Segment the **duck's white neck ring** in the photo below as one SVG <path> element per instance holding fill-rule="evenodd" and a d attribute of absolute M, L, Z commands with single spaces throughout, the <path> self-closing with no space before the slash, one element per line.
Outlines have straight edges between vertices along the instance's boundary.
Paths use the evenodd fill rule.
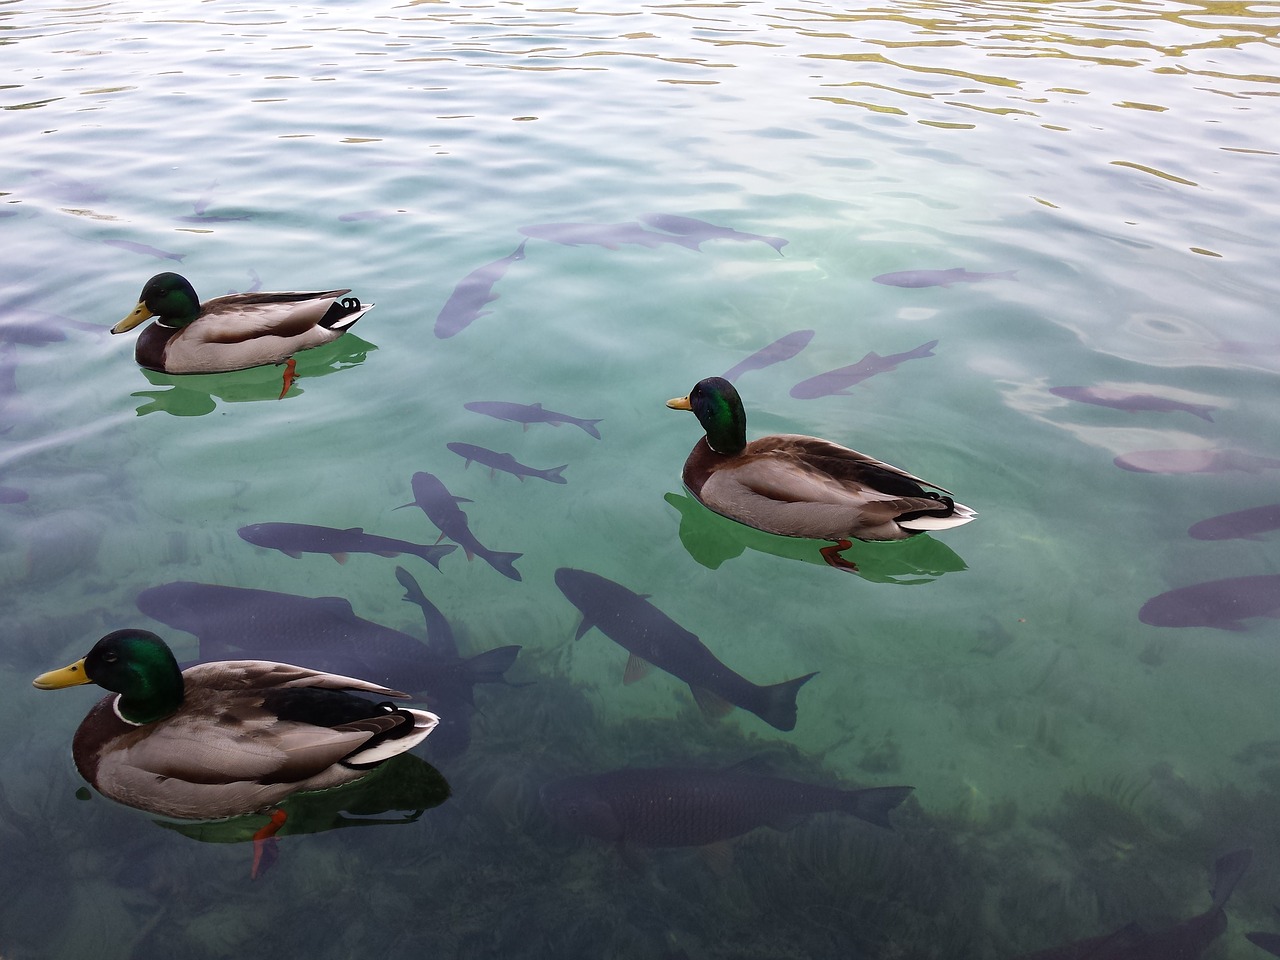
<path fill-rule="evenodd" d="M 123 722 L 134 727 L 141 727 L 143 724 L 130 720 L 123 715 L 120 709 L 121 694 L 117 694 L 113 699 L 111 703 L 113 713 Z"/>

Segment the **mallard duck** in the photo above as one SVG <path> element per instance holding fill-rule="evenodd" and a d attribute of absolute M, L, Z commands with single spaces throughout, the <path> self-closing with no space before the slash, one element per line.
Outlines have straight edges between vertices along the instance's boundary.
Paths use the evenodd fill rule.
<path fill-rule="evenodd" d="M 828 562 L 841 567 L 838 551 L 850 545 L 847 538 L 866 540 L 900 540 L 922 532 L 956 527 L 973 519 L 977 513 L 952 499 L 949 491 L 877 459 L 826 440 L 802 435 L 772 435 L 746 442 L 746 416 L 739 395 L 730 381 L 714 376 L 700 381 L 687 396 L 667 401 L 667 407 L 694 412 L 707 434 L 692 449 L 683 469 L 683 482 L 696 499 L 713 511 L 748 526 L 784 536 L 836 541 L 836 547 L 822 550 Z"/>
<path fill-rule="evenodd" d="M 373 306 L 345 296 L 349 288 L 317 292 L 266 292 L 231 294 L 200 303 L 190 282 L 176 273 L 166 272 L 152 277 L 143 288 L 136 308 L 110 330 L 114 334 L 124 333 L 153 317 L 157 320 L 140 334 L 135 351 L 136 362 L 145 368 L 172 374 L 217 373 L 276 363 L 287 363 L 285 392 L 293 377 L 293 353 L 336 340 Z"/>
<path fill-rule="evenodd" d="M 121 803 L 164 816 L 195 820 L 217 819 L 267 810 L 295 792 L 321 790 L 357 780 L 383 761 L 414 747 L 436 727 L 439 718 L 430 712 L 368 700 L 347 691 L 358 691 L 382 697 L 404 698 L 408 695 L 371 682 L 281 663 L 249 660 L 204 662 L 181 671 L 169 647 L 159 636 L 144 630 L 127 628 L 102 637 L 85 657 L 64 668 L 43 674 L 32 682 L 39 690 L 94 683 L 113 692 L 93 706 L 74 735 L 72 753 L 79 773 L 102 794 Z"/>

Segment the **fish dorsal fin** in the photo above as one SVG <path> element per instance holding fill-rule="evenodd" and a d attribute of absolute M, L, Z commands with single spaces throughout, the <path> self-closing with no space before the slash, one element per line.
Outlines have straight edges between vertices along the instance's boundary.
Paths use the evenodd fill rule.
<path fill-rule="evenodd" d="M 530 405 L 532 409 L 535 409 L 541 411 L 544 409 L 541 402 L 536 402 Z"/>
<path fill-rule="evenodd" d="M 362 527 L 358 526 L 354 526 L 356 527 L 347 528 L 342 531 L 345 533 L 359 535 L 363 535 L 365 532 Z"/>
<path fill-rule="evenodd" d="M 734 705 L 713 692 L 697 686 L 690 684 L 690 689 L 697 704 L 705 717 L 712 719 L 717 719 L 726 715 L 733 709 Z"/>
<path fill-rule="evenodd" d="M 474 501 L 469 498 L 461 497 L 462 496 L 451 495 L 451 499 L 456 503 L 473 503 Z"/>
<path fill-rule="evenodd" d="M 348 559 L 348 553 L 342 551 L 331 553 L 331 556 L 340 564 L 345 564 Z"/>
<path fill-rule="evenodd" d="M 699 851 L 704 861 L 717 876 L 724 877 L 729 875 L 732 871 L 734 856 L 733 847 L 729 841 L 720 841 L 701 847 Z"/>
<path fill-rule="evenodd" d="M 624 685 L 630 685 L 646 677 L 652 671 L 652 664 L 632 653 L 628 659 L 624 672 L 623 681 Z"/>

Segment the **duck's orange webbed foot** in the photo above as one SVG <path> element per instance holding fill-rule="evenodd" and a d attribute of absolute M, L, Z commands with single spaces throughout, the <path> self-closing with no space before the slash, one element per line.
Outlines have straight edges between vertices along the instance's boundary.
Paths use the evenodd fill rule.
<path fill-rule="evenodd" d="M 295 379 L 296 373 L 296 365 L 294 357 L 289 357 L 285 363 L 285 369 L 283 377 L 283 384 L 281 392 L 278 399 L 282 399 L 287 394 Z"/>
<path fill-rule="evenodd" d="M 847 539 L 841 539 L 835 543 L 822 548 L 819 551 L 826 563 L 834 567 L 856 573 L 858 569 L 856 563 L 842 556 L 840 552 L 851 547 L 853 543 Z"/>
<path fill-rule="evenodd" d="M 253 859 L 251 869 L 251 879 L 257 879 L 269 869 L 279 857 L 278 844 L 275 835 L 287 820 L 287 813 L 281 809 L 277 809 L 272 812 L 269 822 L 253 834 Z"/>

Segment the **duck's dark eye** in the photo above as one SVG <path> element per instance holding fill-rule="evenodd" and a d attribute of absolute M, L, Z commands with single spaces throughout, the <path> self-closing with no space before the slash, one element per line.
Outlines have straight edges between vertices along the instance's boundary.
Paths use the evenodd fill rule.
<path fill-rule="evenodd" d="M 108 652 L 103 655 L 104 662 L 109 663 L 115 663 L 118 659 L 118 655 L 114 652 Z"/>

